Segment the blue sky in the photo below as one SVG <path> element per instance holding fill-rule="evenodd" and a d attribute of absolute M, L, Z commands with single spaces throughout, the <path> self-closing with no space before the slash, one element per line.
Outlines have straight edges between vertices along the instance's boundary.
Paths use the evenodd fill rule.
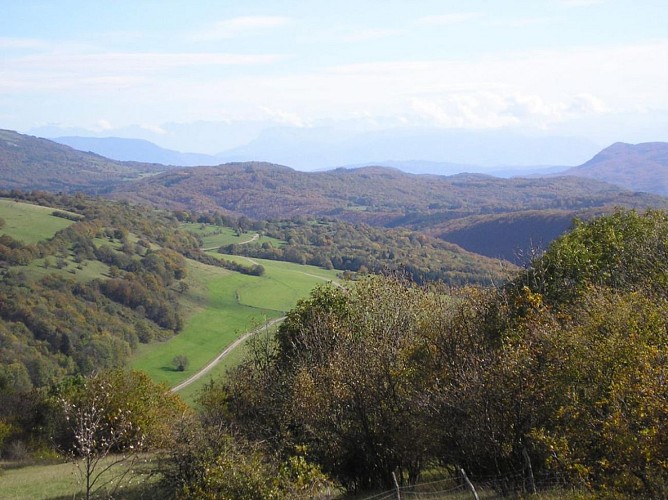
<path fill-rule="evenodd" d="M 399 127 L 432 127 L 479 130 L 510 129 L 539 134 L 571 134 L 602 141 L 637 142 L 668 139 L 668 3 L 664 0 L 541 0 L 433 1 L 429 0 L 257 1 L 36 1 L 4 2 L 0 19 L 0 127 L 27 132 L 42 127 L 94 135 L 143 135 L 167 147 L 204 150 L 201 144 L 175 137 L 177 123 L 182 136 L 188 134 L 188 124 L 215 123 L 237 124 L 247 132 L 210 146 L 212 152 L 245 140 L 265 126 L 311 127 L 329 124 L 365 129 Z"/>

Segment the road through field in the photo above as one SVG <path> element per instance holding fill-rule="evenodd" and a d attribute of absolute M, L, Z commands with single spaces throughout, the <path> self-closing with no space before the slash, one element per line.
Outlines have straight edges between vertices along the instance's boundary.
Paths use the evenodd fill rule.
<path fill-rule="evenodd" d="M 250 243 L 258 240 L 260 236 L 259 233 L 255 233 L 250 239 L 244 241 L 238 242 L 235 244 L 242 245 L 248 244 Z M 212 251 L 217 250 L 221 247 L 219 246 L 215 247 L 207 248 L 202 248 L 202 251 Z"/>
<path fill-rule="evenodd" d="M 284 317 L 279 317 L 271 320 L 259 327 L 247 332 L 238 338 L 228 346 L 213 360 L 203 368 L 184 381 L 175 386 L 170 390 L 173 392 L 177 392 L 193 383 L 201 378 L 218 364 L 222 360 L 227 356 L 237 347 L 250 337 L 258 333 L 264 329 L 269 328 L 282 321 L 286 318 Z"/>

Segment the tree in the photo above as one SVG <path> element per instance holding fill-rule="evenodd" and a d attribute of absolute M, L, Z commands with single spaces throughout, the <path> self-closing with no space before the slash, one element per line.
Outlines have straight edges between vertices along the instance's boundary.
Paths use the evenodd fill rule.
<path fill-rule="evenodd" d="M 72 444 L 69 451 L 73 461 L 77 467 L 85 487 L 85 499 L 90 499 L 93 494 L 108 486 L 113 486 L 112 493 L 120 486 L 130 467 L 138 458 L 138 453 L 144 449 L 145 436 L 140 427 L 133 423 L 131 412 L 126 408 L 109 415 L 108 392 L 111 388 L 105 382 L 96 387 L 103 392 L 92 391 L 87 393 L 85 398 L 77 402 L 62 398 L 61 402 L 66 421 L 72 434 Z M 110 474 L 111 469 L 122 464 L 126 467 Z M 111 458 L 113 452 L 117 453 Z"/>
<path fill-rule="evenodd" d="M 276 346 L 256 350 L 254 359 L 239 370 L 229 384 L 229 409 L 236 423 L 244 429 L 249 437 L 279 443 L 283 452 L 297 445 L 306 445 L 312 459 L 327 473 L 339 480 L 351 491 L 393 486 L 393 473 L 398 472 L 402 481 L 415 482 L 427 457 L 431 437 L 417 408 L 421 407 L 419 387 L 424 376 L 422 364 L 426 340 L 422 334 L 422 325 L 432 320 L 444 306 L 440 295 L 398 279 L 377 276 L 364 279 L 347 291 L 330 285 L 315 289 L 310 298 L 299 303 L 279 329 Z"/>
<path fill-rule="evenodd" d="M 60 436 L 61 443 L 79 470 L 85 489 L 87 499 L 97 492 L 113 493 L 121 486 L 132 465 L 138 461 L 140 452 L 167 445 L 170 427 L 179 416 L 189 411 L 176 395 L 169 392 L 166 387 L 152 383 L 145 373 L 111 370 L 61 385 L 57 400 L 62 410 L 62 415 L 65 422 L 65 435 Z"/>
<path fill-rule="evenodd" d="M 533 291 L 539 293 L 552 304 L 578 301 L 590 286 L 604 287 L 626 291 L 641 290 L 665 296 L 668 289 L 668 276 L 665 272 L 665 265 L 668 261 L 668 215 L 665 211 L 651 210 L 641 214 L 635 211 L 620 210 L 610 215 L 597 218 L 587 222 L 576 221 L 574 229 L 553 242 L 545 253 L 534 260 L 529 269 L 511 284 L 518 287 L 527 286 Z"/>
<path fill-rule="evenodd" d="M 166 452 L 160 463 L 164 481 L 178 498 L 195 499 L 215 499 L 224 498 L 245 499 L 270 498 L 275 499 L 314 498 L 330 485 L 328 478 L 314 465 L 306 461 L 304 448 L 295 449 L 284 461 L 267 449 L 266 444 L 251 442 L 232 432 L 218 422 L 209 422 L 191 415 L 176 421 L 173 444 Z"/>
<path fill-rule="evenodd" d="M 188 368 L 189 364 L 189 362 L 188 358 L 184 355 L 180 354 L 181 355 L 176 355 L 172 360 L 172 364 L 178 372 L 179 371 L 184 371 Z"/>

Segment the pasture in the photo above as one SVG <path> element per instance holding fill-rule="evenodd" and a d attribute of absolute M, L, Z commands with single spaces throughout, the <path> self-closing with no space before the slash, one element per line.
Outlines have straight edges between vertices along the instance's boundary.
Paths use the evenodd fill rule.
<path fill-rule="evenodd" d="M 197 235 L 201 238 L 203 243 L 202 248 L 209 249 L 216 249 L 221 246 L 233 244 L 245 244 L 251 240 L 258 239 L 260 243 L 269 242 L 274 246 L 281 246 L 285 243 L 279 240 L 262 235 L 254 231 L 247 232 L 239 234 L 235 229 L 227 227 L 222 227 L 208 224 L 190 223 L 182 223 L 183 228 Z"/>
<path fill-rule="evenodd" d="M 257 259 L 258 263 L 266 268 L 263 276 L 250 276 L 189 261 L 188 291 L 182 296 L 182 304 L 188 315 L 182 332 L 167 341 L 141 345 L 130 362 L 131 368 L 145 371 L 156 381 L 173 386 L 191 376 L 217 356 L 223 349 L 243 333 L 259 326 L 270 319 L 282 316 L 294 306 L 299 299 L 305 297 L 317 285 L 336 279 L 336 272 L 324 270 L 317 267 Z M 240 359 L 236 352 L 203 378 L 184 390 L 182 394 L 186 400 L 213 376 L 218 376 Z M 186 355 L 190 366 L 183 372 L 177 371 L 171 364 L 175 355 Z M 221 256 L 231 260 L 244 258 L 229 256 Z"/>
<path fill-rule="evenodd" d="M 58 231 L 67 227 L 74 222 L 60 217 L 53 216 L 54 208 L 46 207 L 5 199 L 0 199 L 0 218 L 4 219 L 5 223 L 0 230 L 0 234 L 6 234 L 25 243 L 35 243 L 50 238 Z"/>

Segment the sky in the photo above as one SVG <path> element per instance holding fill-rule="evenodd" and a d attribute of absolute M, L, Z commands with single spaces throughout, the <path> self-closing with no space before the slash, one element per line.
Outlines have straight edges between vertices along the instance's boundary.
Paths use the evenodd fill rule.
<path fill-rule="evenodd" d="M 360 130 L 427 127 L 448 130 L 516 130 L 528 134 L 573 135 L 602 143 L 668 141 L 668 3 L 664 0 L 407 0 L 267 1 L 74 0 L 4 1 L 0 18 L 0 127 L 25 132 L 42 130 L 61 135 L 134 136 L 148 138 L 165 147 L 211 153 L 245 143 L 265 128 L 280 126 L 303 128 L 331 126 Z M 230 132 L 217 140 L 196 140 L 204 125 L 225 124 Z"/>

